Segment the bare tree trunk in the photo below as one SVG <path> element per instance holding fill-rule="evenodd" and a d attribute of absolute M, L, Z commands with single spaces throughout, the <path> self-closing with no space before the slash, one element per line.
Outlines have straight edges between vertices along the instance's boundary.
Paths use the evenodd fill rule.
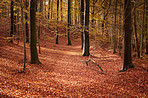
<path fill-rule="evenodd" d="M 27 69 L 26 68 L 26 62 L 25 64 L 26 60 L 26 46 L 25 42 L 26 44 L 25 40 L 25 36 L 26 38 L 25 34 L 24 21 L 23 8 L 22 0 L 21 1 L 21 21 L 22 25 L 23 37 L 24 49 L 24 65 L 23 70 Z"/>
<path fill-rule="evenodd" d="M 148 1 L 146 1 L 146 54 L 148 54 L 148 26 L 147 28 L 148 24 Z"/>
<path fill-rule="evenodd" d="M 71 19 L 71 0 L 68 0 L 68 18 L 67 23 L 68 21 L 67 28 L 67 45 L 71 45 L 70 32 Z"/>
<path fill-rule="evenodd" d="M 118 43 L 119 55 L 121 55 L 121 45 L 122 47 L 121 42 L 121 35 L 122 29 L 121 31 L 122 27 L 121 29 L 122 23 L 121 21 L 122 17 L 122 9 L 121 11 L 122 7 L 122 4 L 120 4 L 120 11 L 119 22 L 119 26 L 118 39 Z M 121 2 L 122 2 L 122 1 L 121 0 Z"/>
<path fill-rule="evenodd" d="M 135 7 L 134 9 L 133 15 L 134 17 L 134 28 L 135 38 L 136 46 L 137 56 L 140 57 L 139 44 L 137 33 L 137 18 L 136 9 Z M 135 6 L 135 5 L 134 3 L 134 8 Z"/>
<path fill-rule="evenodd" d="M 83 49 L 83 34 L 84 22 L 84 0 L 81 0 L 80 3 L 80 16 L 81 28 L 81 49 Z"/>
<path fill-rule="evenodd" d="M 60 0 L 60 4 L 61 10 L 61 21 L 63 21 L 63 15 L 62 12 L 63 14 L 63 10 L 62 6 L 63 8 L 62 4 L 62 0 Z"/>
<path fill-rule="evenodd" d="M 59 0 L 57 0 L 57 22 L 56 35 L 56 44 L 58 44 L 58 24 L 59 14 L 58 9 L 59 11 Z"/>
<path fill-rule="evenodd" d="M 12 37 L 13 34 L 14 24 L 14 14 L 13 7 L 14 9 L 13 5 L 14 6 L 13 0 L 11 0 L 11 30 L 9 36 L 10 37 Z M 10 42 L 13 42 L 12 38 L 11 38 Z"/>
<path fill-rule="evenodd" d="M 36 29 L 36 0 L 31 0 L 30 7 L 30 31 L 31 29 L 30 36 L 30 46 L 31 60 L 31 64 L 40 64 L 40 62 L 38 58 L 37 48 L 36 41 L 37 43 Z"/>
<path fill-rule="evenodd" d="M 20 38 L 19 35 L 19 8 L 17 8 L 17 24 L 18 22 L 17 27 L 17 46 L 19 43 Z M 19 2 L 19 1 L 20 0 L 16 1 Z M 17 5 L 18 7 L 18 4 Z"/>
<path fill-rule="evenodd" d="M 48 19 L 50 19 L 50 1 L 52 0 L 49 0 L 48 3 Z"/>
<path fill-rule="evenodd" d="M 51 2 L 51 20 L 53 17 L 53 0 Z"/>
<path fill-rule="evenodd" d="M 29 34 L 28 21 L 28 17 L 27 12 L 26 13 L 25 11 L 25 16 L 26 24 L 25 22 L 26 30 L 26 42 L 29 43 Z M 26 4 L 25 3 L 26 8 L 26 12 L 28 10 L 29 3 L 28 0 L 26 0 L 26 3 L 25 1 Z"/>
<path fill-rule="evenodd" d="M 143 18 L 142 31 L 140 44 L 140 57 L 142 60 L 143 48 L 143 41 L 144 37 L 145 27 L 144 28 L 145 24 L 144 25 L 145 21 L 145 3 L 144 4 L 143 8 L 144 6 L 143 11 Z M 146 1 L 146 0 L 143 1 L 145 2 Z"/>
<path fill-rule="evenodd" d="M 75 18 L 74 16 L 75 20 L 75 25 L 77 25 L 77 0 L 75 0 L 74 10 L 75 14 Z"/>
<path fill-rule="evenodd" d="M 131 4 L 131 0 L 124 0 L 124 38 L 123 53 L 123 66 L 121 71 L 125 71 L 129 68 L 132 68 L 133 67 L 131 53 L 131 41 L 132 27 L 132 22 L 131 13 L 132 9 Z"/>
<path fill-rule="evenodd" d="M 114 44 L 113 53 L 116 53 L 116 36 L 117 32 L 116 34 L 117 30 L 117 21 L 116 23 L 117 19 L 117 0 L 115 0 L 115 24 L 113 37 Z"/>
<path fill-rule="evenodd" d="M 83 51 L 82 55 L 85 56 L 89 56 L 90 55 L 89 50 L 89 12 L 90 0 L 85 0 L 85 5 L 86 3 L 85 10 L 85 20 L 84 24 L 85 26 L 83 34 Z"/>

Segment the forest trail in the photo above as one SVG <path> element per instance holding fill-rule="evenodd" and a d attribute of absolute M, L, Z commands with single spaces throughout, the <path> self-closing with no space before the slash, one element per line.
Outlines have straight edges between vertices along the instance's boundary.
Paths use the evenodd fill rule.
<path fill-rule="evenodd" d="M 145 98 L 148 97 L 148 61 L 144 60 L 141 60 L 134 58 L 133 62 L 136 67 L 134 69 L 130 69 L 126 72 L 119 72 L 122 66 L 122 58 L 116 54 L 112 54 L 112 53 L 102 49 L 103 48 L 96 48 L 96 51 L 93 51 L 94 55 L 93 54 L 92 59 L 96 61 L 102 68 L 105 72 L 105 74 L 102 73 L 98 66 L 91 62 L 89 62 L 87 67 L 85 62 L 89 57 L 82 57 L 82 51 L 80 45 L 80 41 L 72 36 L 72 46 L 66 46 L 66 37 L 64 36 L 59 37 L 59 45 L 55 45 L 55 39 L 51 39 L 47 40 L 41 39 L 40 44 L 41 42 L 41 54 L 39 54 L 39 59 L 42 64 L 38 65 L 32 64 L 29 63 L 30 59 L 30 55 L 29 44 L 26 45 L 27 51 L 27 60 L 26 69 L 25 73 L 19 73 L 17 72 L 23 69 L 23 44 L 21 41 L 18 46 L 15 41 L 12 43 L 8 43 L 4 33 L 4 29 L 0 29 L 0 97 L 49 97 L 47 98 L 54 97 L 66 97 L 79 98 L 84 97 L 88 98 L 101 97 L 105 98 L 110 97 L 141 97 Z M 93 48 L 91 46 L 91 51 Z M 52 33 L 47 33 L 50 34 Z"/>

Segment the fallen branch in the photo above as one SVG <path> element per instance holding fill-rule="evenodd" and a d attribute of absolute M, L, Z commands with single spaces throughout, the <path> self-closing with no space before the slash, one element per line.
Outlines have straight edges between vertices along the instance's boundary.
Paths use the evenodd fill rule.
<path fill-rule="evenodd" d="M 103 73 L 104 73 L 104 72 L 100 65 L 92 59 L 90 58 L 86 61 L 85 61 L 87 66 L 88 66 L 88 62 L 91 61 L 97 65 Z"/>

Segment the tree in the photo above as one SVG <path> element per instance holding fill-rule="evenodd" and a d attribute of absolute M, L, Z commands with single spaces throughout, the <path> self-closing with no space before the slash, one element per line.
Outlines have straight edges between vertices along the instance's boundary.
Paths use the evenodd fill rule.
<path fill-rule="evenodd" d="M 31 29 L 30 36 L 30 46 L 31 60 L 31 64 L 40 64 L 40 62 L 38 58 L 37 48 L 36 43 L 37 43 L 37 39 L 36 36 L 37 38 L 36 33 L 36 0 L 31 0 L 30 7 L 30 31 Z"/>
<path fill-rule="evenodd" d="M 148 1 L 146 1 L 146 54 L 148 54 L 148 26 L 147 28 L 148 24 Z"/>
<path fill-rule="evenodd" d="M 117 0 L 115 0 L 115 24 L 113 37 L 114 44 L 113 53 L 116 53 L 116 38 L 117 26 Z"/>
<path fill-rule="evenodd" d="M 51 20 L 53 17 L 53 0 L 51 0 Z"/>
<path fill-rule="evenodd" d="M 25 11 L 25 16 L 26 24 L 25 22 L 26 32 L 26 42 L 29 43 L 29 34 L 28 21 L 28 16 L 27 11 L 26 13 Z M 26 11 L 28 10 L 29 3 L 28 0 L 25 1 Z"/>
<path fill-rule="evenodd" d="M 61 10 L 61 21 L 63 21 L 63 13 L 62 15 L 63 11 L 62 4 L 62 0 L 60 0 L 60 4 Z"/>
<path fill-rule="evenodd" d="M 137 17 L 135 4 L 134 2 L 134 9 L 133 13 L 134 21 L 133 20 L 134 24 L 134 31 L 135 39 L 136 45 L 135 43 L 136 46 L 137 56 L 140 57 L 139 42 L 138 40 L 137 29 Z"/>
<path fill-rule="evenodd" d="M 85 10 L 85 18 L 84 22 L 85 20 L 84 25 L 85 25 L 83 33 L 83 51 L 82 55 L 85 56 L 89 56 L 90 52 L 89 54 L 89 10 L 90 0 L 85 0 L 85 5 L 86 3 Z"/>
<path fill-rule="evenodd" d="M 13 7 L 14 3 L 13 0 L 11 0 L 11 30 L 9 36 L 10 37 L 12 37 L 13 33 L 14 25 L 14 12 L 13 8 L 15 7 Z M 13 42 L 11 38 L 10 42 Z"/>
<path fill-rule="evenodd" d="M 70 32 L 71 19 L 71 0 L 68 0 L 68 18 L 67 22 L 68 20 L 67 29 L 67 45 L 71 45 Z"/>
<path fill-rule="evenodd" d="M 131 41 L 132 27 L 132 22 L 131 13 L 132 9 L 131 4 L 131 0 L 124 0 L 124 28 L 123 26 L 124 30 L 124 37 L 123 52 L 123 66 L 121 70 L 121 71 L 125 71 L 129 68 L 130 68 L 134 67 L 132 63 L 131 50 Z"/>
<path fill-rule="evenodd" d="M 24 48 L 24 65 L 23 70 L 27 69 L 26 68 L 26 46 L 25 42 L 26 44 L 25 39 L 25 34 L 24 21 L 23 8 L 22 0 L 21 1 L 21 20 L 22 26 L 23 36 Z"/>
<path fill-rule="evenodd" d="M 80 17 L 81 29 L 81 49 L 83 49 L 83 34 L 84 22 L 84 0 L 81 0 L 80 3 Z"/>
<path fill-rule="evenodd" d="M 48 19 L 50 19 L 50 1 L 52 0 L 49 0 L 48 3 Z"/>
<path fill-rule="evenodd" d="M 59 0 L 57 0 L 57 22 L 56 35 L 56 44 L 58 44 L 58 24 L 59 12 L 58 13 L 59 9 Z"/>

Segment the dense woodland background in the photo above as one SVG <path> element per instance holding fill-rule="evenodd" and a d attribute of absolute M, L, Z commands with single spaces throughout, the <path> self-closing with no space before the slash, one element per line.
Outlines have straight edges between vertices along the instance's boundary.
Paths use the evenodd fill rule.
<path fill-rule="evenodd" d="M 1 0 L 0 3 L 0 56 L 0 71 L 2 79 L 0 79 L 0 97 L 18 97 L 25 96 L 64 97 L 98 97 L 96 96 L 105 97 L 114 96 L 135 97 L 142 97 L 146 98 L 148 95 L 148 87 L 147 83 L 148 73 L 148 24 L 148 0 Z M 16 90 L 16 95 L 14 92 Z"/>

